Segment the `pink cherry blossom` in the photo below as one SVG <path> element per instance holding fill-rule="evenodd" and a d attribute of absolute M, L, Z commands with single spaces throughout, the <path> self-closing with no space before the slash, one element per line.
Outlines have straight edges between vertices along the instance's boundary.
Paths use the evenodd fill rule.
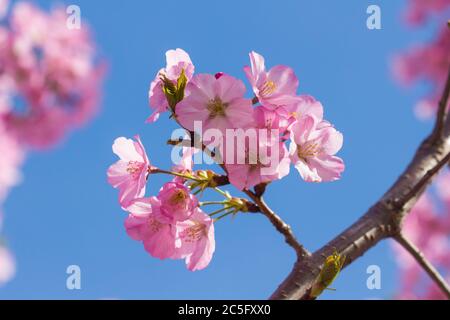
<path fill-rule="evenodd" d="M 122 137 L 116 139 L 113 145 L 113 152 L 121 159 L 111 166 L 108 170 L 107 174 L 109 183 L 115 188 L 119 188 L 119 202 L 123 207 L 127 207 L 134 199 L 143 197 L 145 193 L 147 175 L 151 167 L 143 145 L 140 140 L 139 136 L 135 136 L 136 141 Z"/>
<path fill-rule="evenodd" d="M 280 65 L 274 67 L 270 70 L 266 71 L 264 58 L 256 52 L 251 52 L 250 55 L 251 67 L 244 67 L 244 71 L 250 83 L 257 98 L 262 105 L 269 108 L 276 108 L 280 106 L 294 104 L 297 100 L 296 93 L 299 83 L 299 82 L 293 70 L 288 67 Z"/>
<path fill-rule="evenodd" d="M 183 69 L 188 80 L 191 80 L 195 68 L 188 54 L 183 49 L 176 49 L 174 50 L 170 50 L 166 52 L 166 61 L 167 63 L 166 68 L 160 70 L 150 85 L 149 96 L 149 102 L 151 107 L 154 111 L 152 115 L 147 120 L 147 122 L 154 122 L 158 120 L 160 114 L 168 110 L 168 105 L 167 100 L 163 92 L 162 86 L 161 75 L 165 75 L 170 80 L 176 83 Z"/>
<path fill-rule="evenodd" d="M 156 197 L 135 200 L 127 209 L 131 213 L 125 222 L 125 227 L 129 236 L 134 240 L 143 242 L 145 250 L 155 258 L 164 259 L 185 259 L 188 269 L 192 271 L 200 270 L 204 268 L 209 264 L 215 249 L 214 232 L 214 228 L 212 219 L 198 208 L 194 209 L 192 214 L 187 220 L 179 221 L 174 221 L 172 217 L 168 217 L 166 212 L 162 212 L 162 202 Z"/>
<path fill-rule="evenodd" d="M 214 75 L 206 74 L 197 74 L 187 86 L 189 94 L 186 98 L 177 105 L 176 112 L 177 119 L 183 127 L 190 131 L 194 131 L 194 121 L 201 122 L 203 130 L 212 129 L 217 129 L 225 132 L 226 129 L 245 128 L 253 125 L 253 112 L 251 100 L 244 98 L 245 88 L 243 82 L 235 78 L 225 74 L 217 79 Z"/>
<path fill-rule="evenodd" d="M 171 220 L 172 222 L 181 221 L 187 220 L 193 213 L 194 209 L 198 206 L 198 201 L 195 196 L 191 194 L 189 189 L 181 183 L 175 182 L 169 182 L 164 185 L 161 189 L 157 198 L 161 201 L 160 209 L 160 213 Z"/>
<path fill-rule="evenodd" d="M 180 247 L 176 249 L 176 257 L 185 259 L 187 267 L 190 271 L 202 270 L 208 266 L 215 250 L 215 241 L 213 220 L 199 208 L 196 208 L 190 219 L 183 222 L 177 223 L 177 230 L 181 243 Z"/>
<path fill-rule="evenodd" d="M 263 106 L 257 106 L 254 110 L 254 116 L 256 127 L 260 128 L 273 129 L 277 129 L 281 132 L 286 131 L 290 123 L 289 118 L 290 118 L 288 114 L 282 115 L 275 110 L 268 109 Z"/>
<path fill-rule="evenodd" d="M 343 135 L 339 132 L 326 121 L 322 121 L 311 116 L 305 116 L 291 126 L 291 136 L 290 153 L 291 159 L 303 179 L 308 182 L 315 182 L 334 181 L 339 179 L 345 167 L 343 161 L 334 155 L 342 148 L 343 140 Z"/>
<path fill-rule="evenodd" d="M 16 270 L 15 264 L 15 260 L 13 256 L 8 249 L 0 244 L 0 286 L 3 285 L 8 282 L 14 277 Z"/>
<path fill-rule="evenodd" d="M 295 120 L 299 120 L 304 116 L 312 116 L 319 120 L 323 120 L 324 113 L 322 104 L 313 97 L 308 95 L 302 95 L 298 97 L 298 101 L 290 105 L 285 106 L 280 108 L 286 110 L 284 111 L 287 115 Z"/>
<path fill-rule="evenodd" d="M 167 218 L 159 214 L 159 210 L 161 205 L 160 200 L 155 197 L 149 198 L 137 199 L 126 209 L 131 213 L 125 221 L 125 227 L 128 234 L 134 240 L 143 242 L 145 250 L 155 258 L 164 259 L 172 258 L 174 256 L 176 247 L 176 229 L 174 225 L 170 223 Z"/>
<path fill-rule="evenodd" d="M 243 153 L 239 145 L 235 143 L 234 156 L 234 161 L 225 157 L 225 164 L 230 182 L 239 190 L 248 189 L 258 184 L 281 179 L 290 173 L 290 159 L 285 144 L 280 141 L 280 137 L 271 130 L 258 130 L 258 134 L 255 146 L 248 140 Z"/>

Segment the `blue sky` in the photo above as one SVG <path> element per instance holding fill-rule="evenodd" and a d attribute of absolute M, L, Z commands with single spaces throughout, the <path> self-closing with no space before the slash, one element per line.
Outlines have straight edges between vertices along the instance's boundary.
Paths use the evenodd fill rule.
<path fill-rule="evenodd" d="M 116 160 L 110 149 L 115 137 L 140 134 L 153 163 L 167 169 L 170 165 L 170 149 L 164 143 L 176 126 L 166 117 L 153 126 L 143 124 L 149 113 L 147 102 L 148 84 L 164 63 L 165 50 L 179 47 L 189 52 L 198 72 L 226 72 L 244 80 L 242 67 L 248 63 L 248 52 L 254 50 L 264 55 L 268 65 L 285 64 L 294 68 L 300 80 L 300 93 L 312 94 L 324 104 L 326 117 L 345 135 L 345 146 L 340 154 L 348 166 L 341 181 L 329 184 L 305 184 L 293 169 L 291 175 L 271 186 L 265 199 L 292 227 L 299 239 L 311 250 L 318 249 L 363 214 L 384 192 L 402 171 L 431 125 L 415 119 L 411 108 L 423 90 L 407 91 L 397 86 L 390 73 L 389 60 L 393 53 L 428 37 L 428 33 L 409 30 L 403 26 L 400 17 L 405 1 L 259 1 L 173 1 L 167 2 L 110 0 L 86 1 L 71 1 L 81 7 L 82 16 L 92 27 L 102 55 L 109 61 L 109 71 L 105 84 L 102 111 L 91 124 L 67 138 L 65 142 L 50 152 L 31 154 L 23 169 L 25 179 L 22 185 L 14 189 L 6 204 L 5 232 L 18 264 L 18 273 L 13 281 L 0 289 L 0 299 L 26 298 L 89 299 L 107 298 L 128 299 L 266 299 L 291 270 L 295 258 L 292 251 L 264 217 L 240 215 L 233 220 L 224 220 L 216 225 L 216 252 L 210 267 L 204 271 L 193 273 L 187 271 L 181 261 L 159 261 L 148 256 L 141 245 L 126 236 L 123 226 L 125 215 L 117 205 L 117 192 L 106 183 L 106 168 Z M 396 269 L 388 242 L 383 242 L 343 272 L 334 285 L 337 291 L 324 294 L 325 299 L 347 299 L 390 298 L 395 291 Z M 82 289 L 74 292 L 66 289 L 66 267 L 73 264 L 80 265 L 82 273 Z M 382 290 L 369 291 L 366 286 L 366 268 L 374 263 L 382 269 Z M 366 7 L 377 3 L 382 9 L 382 30 L 366 29 Z M 163 180 L 155 177 L 149 184 L 149 193 L 156 193 Z M 54 2 L 37 1 L 47 8 Z"/>

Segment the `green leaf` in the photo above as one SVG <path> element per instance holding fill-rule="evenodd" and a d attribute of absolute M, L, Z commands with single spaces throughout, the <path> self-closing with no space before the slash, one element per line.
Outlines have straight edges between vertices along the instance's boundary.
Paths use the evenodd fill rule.
<path fill-rule="evenodd" d="M 173 112 L 175 112 L 175 108 L 178 103 L 184 99 L 185 90 L 188 80 L 183 69 L 178 79 L 176 84 L 175 84 L 163 74 L 161 76 L 161 80 L 163 84 L 162 87 L 163 92 L 167 100 L 169 106 Z"/>

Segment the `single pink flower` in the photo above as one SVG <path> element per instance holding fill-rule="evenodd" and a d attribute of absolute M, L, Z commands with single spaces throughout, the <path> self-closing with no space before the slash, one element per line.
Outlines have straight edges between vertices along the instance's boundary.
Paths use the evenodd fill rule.
<path fill-rule="evenodd" d="M 154 122 L 158 120 L 160 114 L 168 110 L 168 103 L 165 94 L 163 93 L 161 77 L 163 75 L 165 76 L 175 84 L 182 73 L 183 69 L 188 80 L 191 80 L 195 68 L 188 54 L 183 49 L 177 49 L 175 50 L 170 50 L 166 52 L 166 61 L 167 63 L 166 68 L 160 70 L 150 85 L 149 96 L 149 103 L 154 112 L 147 120 L 147 122 Z"/>
<path fill-rule="evenodd" d="M 183 222 L 177 223 L 177 231 L 181 244 L 176 250 L 176 257 L 185 259 L 187 267 L 190 271 L 202 270 L 208 266 L 212 258 L 215 248 L 214 227 L 213 220 L 199 208 L 196 208 L 190 219 Z"/>
<path fill-rule="evenodd" d="M 183 127 L 190 131 L 194 131 L 194 122 L 197 121 L 202 123 L 203 130 L 212 129 L 217 129 L 225 132 L 225 129 L 246 128 L 253 125 L 253 112 L 251 100 L 244 98 L 245 88 L 243 82 L 235 78 L 225 74 L 217 79 L 214 75 L 206 74 L 197 74 L 187 86 L 189 95 L 177 105 L 176 110 L 177 119 Z"/>
<path fill-rule="evenodd" d="M 191 194 L 189 189 L 184 185 L 180 183 L 176 182 L 169 182 L 164 185 L 161 189 L 157 197 L 161 203 L 160 208 L 160 213 L 166 217 L 172 222 L 181 221 L 187 220 L 193 213 L 194 209 L 198 206 L 198 201 L 195 196 Z"/>
<path fill-rule="evenodd" d="M 225 157 L 225 164 L 230 182 L 239 190 L 248 189 L 258 184 L 281 179 L 290 173 L 290 161 L 288 152 L 284 143 L 280 141 L 280 136 L 273 131 L 265 129 L 257 130 L 258 134 L 255 144 L 247 140 L 244 148 L 235 143 L 234 148 L 234 160 Z"/>
<path fill-rule="evenodd" d="M 342 148 L 343 140 L 343 135 L 339 132 L 327 122 L 319 120 L 311 116 L 305 116 L 291 126 L 291 138 L 290 151 L 291 159 L 303 179 L 308 182 L 313 182 L 334 181 L 339 179 L 345 167 L 342 160 L 334 155 Z"/>
<path fill-rule="evenodd" d="M 297 100 L 296 94 L 299 82 L 294 72 L 291 68 L 281 65 L 277 65 L 267 72 L 266 70 L 264 58 L 256 52 L 251 52 L 250 55 L 251 67 L 244 67 L 244 71 L 251 85 L 256 96 L 261 104 L 266 107 L 272 108 L 276 108 L 280 106 L 289 105 L 295 103 Z"/>
<path fill-rule="evenodd" d="M 165 217 L 159 214 L 159 210 L 161 205 L 160 200 L 155 197 L 145 198 L 134 200 L 127 209 L 131 213 L 125 221 L 125 227 L 128 234 L 134 240 L 143 242 L 145 250 L 155 258 L 164 259 L 172 258 L 174 256 L 176 247 L 176 229 L 174 225 L 170 223 Z"/>
<path fill-rule="evenodd" d="M 109 183 L 115 188 L 119 188 L 119 201 L 122 207 L 127 207 L 134 199 L 143 197 L 145 193 L 146 184 L 150 163 L 146 154 L 144 147 L 141 142 L 139 136 L 135 136 L 136 141 L 122 137 L 116 139 L 113 145 L 113 152 L 121 159 L 111 166 L 108 170 L 107 174 Z"/>

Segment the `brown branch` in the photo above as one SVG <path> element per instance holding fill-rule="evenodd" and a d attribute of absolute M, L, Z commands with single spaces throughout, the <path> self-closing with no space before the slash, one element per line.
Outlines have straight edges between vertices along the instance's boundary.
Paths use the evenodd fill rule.
<path fill-rule="evenodd" d="M 399 209 L 403 208 L 409 200 L 413 198 L 428 186 L 434 176 L 446 165 L 447 165 L 450 160 L 450 152 L 434 167 L 427 171 L 421 179 L 417 183 L 417 184 L 412 187 L 406 195 L 404 195 L 402 199 L 396 199 L 395 206 Z"/>
<path fill-rule="evenodd" d="M 450 81 L 447 81 L 440 104 L 435 128 L 428 138 L 421 144 L 408 167 L 381 199 L 377 202 L 355 223 L 319 250 L 306 258 L 297 260 L 292 271 L 273 294 L 270 299 L 289 299 L 293 300 L 308 299 L 310 290 L 323 264 L 325 258 L 336 252 L 346 256 L 345 267 L 350 264 L 382 240 L 391 237 L 398 237 L 401 231 L 402 222 L 424 191 L 426 186 L 430 183 L 439 171 L 448 160 L 450 153 L 450 118 L 445 115 L 450 93 Z"/>
<path fill-rule="evenodd" d="M 399 234 L 394 238 L 399 244 L 413 256 L 416 261 L 439 287 L 448 299 L 450 299 L 450 287 L 436 269 L 426 258 L 419 248 L 418 248 L 401 234 Z"/>
<path fill-rule="evenodd" d="M 436 141 L 443 138 L 442 137 L 444 128 L 447 116 L 448 116 L 448 104 L 450 93 L 450 71 L 449 70 L 446 82 L 442 96 L 439 102 L 439 105 L 433 135 L 433 139 Z"/>
<path fill-rule="evenodd" d="M 311 256 L 311 255 L 297 240 L 295 236 L 292 231 L 291 227 L 282 220 L 265 202 L 262 196 L 258 196 L 250 190 L 243 190 L 254 202 L 259 208 L 262 214 L 266 216 L 274 226 L 285 238 L 286 243 L 292 247 L 295 251 L 299 259 L 307 258 Z"/>

